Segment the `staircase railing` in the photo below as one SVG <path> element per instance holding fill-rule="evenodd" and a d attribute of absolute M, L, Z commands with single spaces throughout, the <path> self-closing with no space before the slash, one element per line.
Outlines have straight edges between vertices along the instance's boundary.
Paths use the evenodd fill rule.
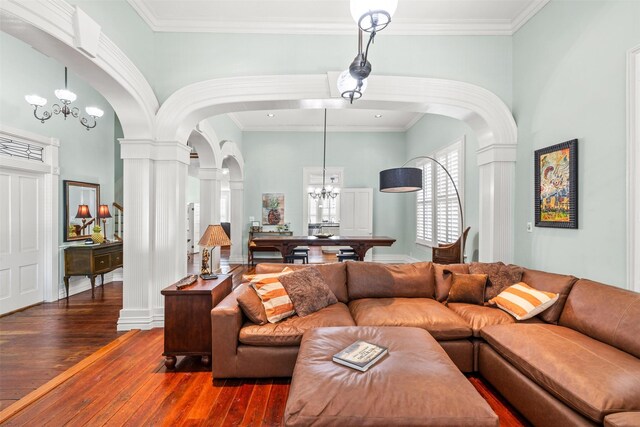
<path fill-rule="evenodd" d="M 114 238 L 119 241 L 122 241 L 123 233 L 123 218 L 124 220 L 123 211 L 123 207 L 117 203 L 113 201 L 114 213 Z"/>

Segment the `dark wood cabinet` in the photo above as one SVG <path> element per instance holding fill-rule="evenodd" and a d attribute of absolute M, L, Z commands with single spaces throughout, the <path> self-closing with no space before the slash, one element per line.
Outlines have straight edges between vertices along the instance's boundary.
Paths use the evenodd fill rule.
<path fill-rule="evenodd" d="M 92 298 L 94 297 L 95 279 L 96 275 L 101 275 L 102 283 L 104 285 L 104 274 L 112 271 L 123 266 L 123 247 L 122 242 L 113 242 L 98 245 L 82 246 L 83 245 L 66 247 L 64 251 L 64 266 L 65 270 L 64 281 L 67 299 L 69 296 L 69 278 L 72 276 L 86 276 L 90 278 L 92 291 Z"/>
<path fill-rule="evenodd" d="M 169 369 L 175 368 L 177 355 L 202 356 L 202 362 L 208 365 L 211 359 L 212 349 L 211 310 L 232 291 L 232 276 L 220 274 L 217 279 L 207 280 L 198 279 L 195 283 L 185 288 L 178 290 L 174 284 L 162 290 L 161 293 L 164 297 L 165 306 L 164 333 L 164 346 L 165 366 Z"/>

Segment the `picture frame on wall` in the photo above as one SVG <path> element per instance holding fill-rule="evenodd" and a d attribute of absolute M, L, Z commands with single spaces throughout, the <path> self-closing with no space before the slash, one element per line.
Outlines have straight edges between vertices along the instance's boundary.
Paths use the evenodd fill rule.
<path fill-rule="evenodd" d="M 575 139 L 541 149 L 535 151 L 534 157 L 535 197 L 534 195 L 535 227 L 544 227 L 574 229 L 578 229 L 578 140 Z"/>
<path fill-rule="evenodd" d="M 263 193 L 262 198 L 262 225 L 284 225 L 284 210 L 285 202 L 283 193 Z"/>

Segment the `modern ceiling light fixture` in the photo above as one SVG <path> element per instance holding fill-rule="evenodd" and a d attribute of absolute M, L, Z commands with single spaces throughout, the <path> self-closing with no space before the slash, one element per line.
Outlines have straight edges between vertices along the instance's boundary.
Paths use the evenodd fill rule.
<path fill-rule="evenodd" d="M 318 188 L 309 187 L 308 192 L 309 196 L 315 199 L 321 199 L 336 198 L 339 194 L 339 189 L 331 185 L 325 188 L 326 174 L 326 145 L 327 123 L 327 109 L 324 109 L 324 128 L 323 151 L 322 185 L 322 189 Z M 331 178 L 331 183 L 333 184 L 335 178 Z"/>
<path fill-rule="evenodd" d="M 47 103 L 47 99 L 34 94 L 24 96 L 25 100 L 34 107 L 34 117 L 43 123 L 54 115 L 63 114 L 65 121 L 68 115 L 75 118 L 79 118 L 80 123 L 88 130 L 97 126 L 97 119 L 103 116 L 104 111 L 96 107 L 86 107 L 85 110 L 90 119 L 86 117 L 79 117 L 80 110 L 76 107 L 70 107 L 70 104 L 74 102 L 77 98 L 76 94 L 67 89 L 67 67 L 65 67 L 65 84 L 64 89 L 59 89 L 54 91 L 56 96 L 63 105 L 53 104 L 52 111 L 43 111 L 39 117 L 38 112 L 38 107 L 44 107 Z"/>
<path fill-rule="evenodd" d="M 368 60 L 368 55 L 370 46 L 373 42 L 376 34 L 387 27 L 397 7 L 398 0 L 351 0 L 350 5 L 351 13 L 355 21 L 358 25 L 358 53 L 347 70 L 343 71 L 338 78 L 337 86 L 341 94 L 342 98 L 349 99 L 351 104 L 355 100 L 361 98 L 367 86 L 367 79 L 372 69 L 371 64 Z M 369 39 L 363 52 L 363 32 L 369 33 Z"/>

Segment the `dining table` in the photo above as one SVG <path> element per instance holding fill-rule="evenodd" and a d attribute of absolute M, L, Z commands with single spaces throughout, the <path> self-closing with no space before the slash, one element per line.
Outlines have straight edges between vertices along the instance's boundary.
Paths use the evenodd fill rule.
<path fill-rule="evenodd" d="M 252 240 L 257 247 L 272 247 L 279 251 L 284 259 L 288 254 L 292 253 L 293 249 L 299 246 L 347 246 L 352 248 L 360 261 L 363 261 L 366 253 L 370 249 L 376 246 L 391 246 L 397 239 L 384 236 L 328 236 L 324 237 L 320 236 L 269 236 L 267 237 L 256 237 Z"/>

